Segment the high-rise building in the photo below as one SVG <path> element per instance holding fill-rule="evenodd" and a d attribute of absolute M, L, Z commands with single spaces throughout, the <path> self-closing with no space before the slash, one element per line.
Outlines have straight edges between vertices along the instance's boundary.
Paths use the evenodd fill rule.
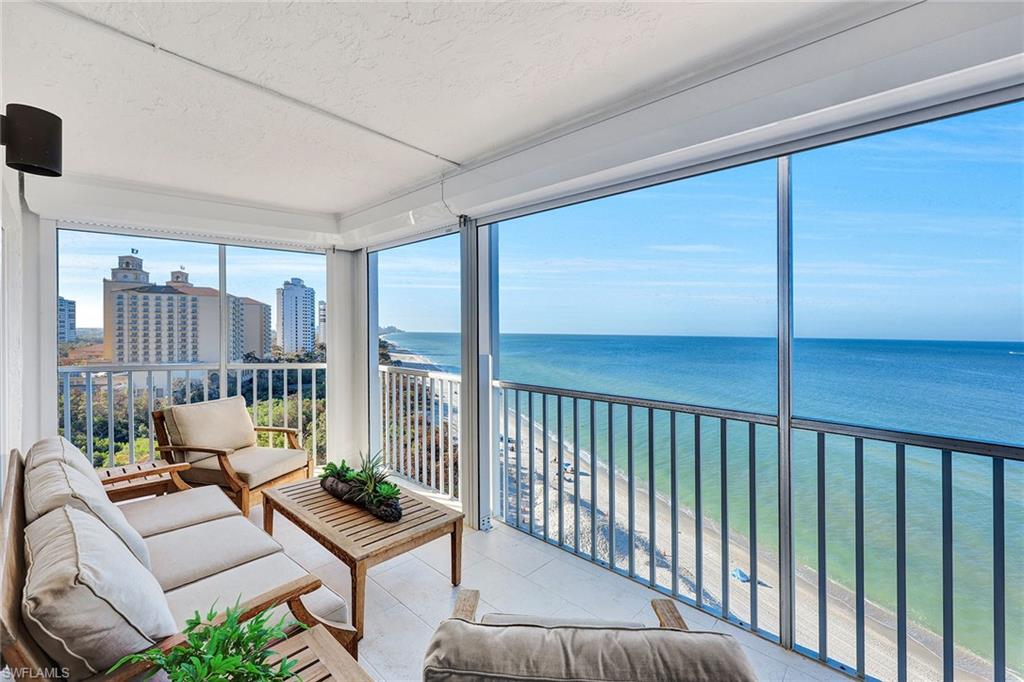
<path fill-rule="evenodd" d="M 277 345 L 286 353 L 298 353 L 312 351 L 314 346 L 316 317 L 315 299 L 315 289 L 305 286 L 301 278 L 292 278 L 277 289 L 277 316 L 276 323 Z"/>
<path fill-rule="evenodd" d="M 326 325 L 327 321 L 327 306 L 325 301 L 319 301 L 317 311 L 317 320 L 316 339 L 318 343 L 326 344 L 326 337 L 327 329 Z"/>
<path fill-rule="evenodd" d="M 58 305 L 57 334 L 58 342 L 72 342 L 77 339 L 76 322 L 76 301 L 62 297 L 58 297 Z"/>
<path fill-rule="evenodd" d="M 134 255 L 119 257 L 118 267 L 111 270 L 111 277 L 104 280 L 104 357 L 118 363 L 213 362 L 218 361 L 220 350 L 220 320 L 219 291 L 215 288 L 192 286 L 184 269 L 173 271 L 169 280 L 163 285 L 151 284 L 141 259 Z M 229 295 L 229 349 L 233 358 L 239 358 L 250 350 L 262 358 L 270 352 L 269 326 L 270 306 L 251 299 Z"/>
<path fill-rule="evenodd" d="M 269 357 L 272 349 L 271 306 L 249 297 L 238 297 L 229 295 L 230 327 L 230 340 L 229 345 L 230 357 L 234 360 L 238 360 L 248 353 L 252 353 L 261 358 Z"/>

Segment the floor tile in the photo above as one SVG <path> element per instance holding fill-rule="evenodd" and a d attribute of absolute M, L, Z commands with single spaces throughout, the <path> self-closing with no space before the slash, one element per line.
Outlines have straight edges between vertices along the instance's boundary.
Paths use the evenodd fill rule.
<path fill-rule="evenodd" d="M 339 560 L 334 559 L 311 570 L 326 586 L 351 604 L 351 570 Z M 398 600 L 371 577 L 367 577 L 366 586 L 366 607 L 365 614 L 376 611 L 382 611 L 392 607 L 397 604 Z"/>
<path fill-rule="evenodd" d="M 410 552 L 408 552 L 371 567 L 367 571 L 367 576 L 375 576 L 380 574 L 413 559 L 414 555 Z"/>
<path fill-rule="evenodd" d="M 567 601 L 582 607 L 600 618 L 621 621 L 629 621 L 649 600 L 645 589 L 637 592 L 633 590 L 633 586 L 614 574 L 601 575 L 590 571 L 576 564 L 576 560 L 568 556 L 567 560 L 555 559 L 549 562 L 527 577 L 535 584 L 546 587 Z"/>
<path fill-rule="evenodd" d="M 365 623 L 364 636 L 359 645 L 359 657 L 373 667 L 382 679 L 393 682 L 422 680 L 422 665 L 426 650 L 434 630 L 403 604 L 399 603 L 389 609 L 374 614 Z"/>
<path fill-rule="evenodd" d="M 410 609 L 425 622 L 430 625 L 435 625 L 451 615 L 459 588 L 452 585 L 450 579 L 438 572 L 421 560 L 415 558 L 376 576 L 374 580 L 393 597 Z"/>
<path fill-rule="evenodd" d="M 539 543 L 524 535 L 521 540 L 499 530 L 493 530 L 488 532 L 479 532 L 464 538 L 464 548 L 471 549 L 480 554 L 501 564 L 507 568 L 523 576 L 528 575 L 553 559 L 553 556 L 537 547 Z"/>
<path fill-rule="evenodd" d="M 412 554 L 432 567 L 443 575 L 450 575 L 451 565 L 451 541 L 449 537 L 443 537 L 413 550 Z M 462 565 L 463 569 L 485 558 L 484 555 L 467 545 L 464 540 L 462 551 Z"/>
<path fill-rule="evenodd" d="M 785 663 L 756 650 L 744 646 L 743 648 L 760 682 L 784 682 L 789 671 L 789 667 Z"/>
<path fill-rule="evenodd" d="M 485 559 L 463 570 L 462 586 L 479 590 L 483 600 L 493 605 L 501 612 L 536 615 L 550 615 L 566 605 L 566 601 L 555 592 L 533 582 L 507 567 L 491 559 Z"/>

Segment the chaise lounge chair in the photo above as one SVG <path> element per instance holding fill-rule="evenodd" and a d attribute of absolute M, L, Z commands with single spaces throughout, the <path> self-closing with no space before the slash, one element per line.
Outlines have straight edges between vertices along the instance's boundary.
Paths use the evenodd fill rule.
<path fill-rule="evenodd" d="M 652 605 L 661 627 L 647 627 L 638 623 L 500 614 L 486 614 L 477 623 L 475 619 L 479 595 L 478 591 L 463 589 L 459 594 L 451 617 L 440 624 L 428 648 L 423 669 L 423 682 L 491 681 L 544 682 L 568 681 L 617 682 L 631 680 L 647 682 L 756 682 L 757 678 L 742 648 L 730 634 L 717 632 L 690 631 L 672 600 L 654 599 Z"/>

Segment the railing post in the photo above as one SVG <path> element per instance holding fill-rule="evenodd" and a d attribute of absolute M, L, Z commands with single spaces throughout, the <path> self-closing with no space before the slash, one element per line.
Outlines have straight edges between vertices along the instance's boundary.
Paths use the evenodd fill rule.
<path fill-rule="evenodd" d="M 777 170 L 777 355 L 779 492 L 780 644 L 787 649 L 793 649 L 795 622 L 791 471 L 792 463 L 791 440 L 792 399 L 792 351 L 793 329 L 792 302 L 793 289 L 792 268 L 792 224 L 790 181 L 790 157 L 779 156 Z"/>
<path fill-rule="evenodd" d="M 379 367 L 379 353 L 378 260 L 376 252 L 366 252 L 367 290 L 367 351 L 368 403 L 368 429 L 370 454 L 375 454 L 382 448 L 381 437 L 383 415 L 381 385 Z"/>
<path fill-rule="evenodd" d="M 496 225 L 478 227 L 475 220 L 461 215 L 460 220 L 461 285 L 462 377 L 459 393 L 459 497 L 470 526 L 485 530 L 490 528 L 493 503 L 495 437 L 496 402 L 493 380 L 497 373 L 497 270 L 496 266 L 497 254 Z"/>
<path fill-rule="evenodd" d="M 230 340 L 231 331 L 229 301 L 227 291 L 226 258 L 226 246 L 220 245 L 218 249 L 219 273 L 219 305 L 220 333 L 218 379 L 218 398 L 222 399 L 227 397 L 227 366 L 231 349 Z"/>

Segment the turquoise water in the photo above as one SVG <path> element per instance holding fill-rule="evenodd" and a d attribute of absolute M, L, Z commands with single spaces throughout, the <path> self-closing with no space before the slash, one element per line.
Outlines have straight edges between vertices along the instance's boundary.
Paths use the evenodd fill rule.
<path fill-rule="evenodd" d="M 794 345 L 794 412 L 797 416 L 1024 445 L 1024 343 L 797 339 Z M 501 379 L 519 382 L 768 413 L 775 413 L 775 340 L 761 338 L 602 336 L 505 334 L 501 339 Z M 992 464 L 988 458 L 957 454 L 953 463 L 955 641 L 988 658 L 992 653 Z M 937 451 L 907 448 L 908 607 L 911 619 L 941 633 L 941 459 Z M 868 600 L 895 609 L 895 459 L 892 445 L 870 442 L 865 443 L 865 573 Z M 829 436 L 826 443 L 826 544 L 829 577 L 851 588 L 854 584 L 853 439 Z M 1005 463 L 1007 654 L 1010 667 L 1024 670 L 1024 462 Z M 794 434 L 794 526 L 797 560 L 810 567 L 817 564 L 816 440 L 813 433 Z M 777 536 L 776 429 L 757 428 L 758 538 L 762 547 L 772 548 Z M 747 425 L 730 422 L 728 428 L 730 533 L 747 536 Z M 446 371 L 459 372 L 459 335 L 411 332 L 388 335 L 390 341 L 425 356 Z M 719 518 L 719 421 L 702 419 L 702 496 L 706 515 Z M 664 494 L 668 490 L 669 452 L 667 415 L 655 415 L 655 487 Z M 683 419 L 677 432 L 680 472 L 692 472 L 693 420 Z M 634 423 L 637 477 L 646 485 L 646 413 Z M 615 414 L 617 466 L 625 449 L 624 412 Z M 680 474 L 680 500 L 685 506 L 693 503 L 692 477 Z M 602 436 L 608 417 L 598 415 L 596 456 L 605 459 Z M 587 408 L 582 410 L 581 433 L 588 433 Z"/>

